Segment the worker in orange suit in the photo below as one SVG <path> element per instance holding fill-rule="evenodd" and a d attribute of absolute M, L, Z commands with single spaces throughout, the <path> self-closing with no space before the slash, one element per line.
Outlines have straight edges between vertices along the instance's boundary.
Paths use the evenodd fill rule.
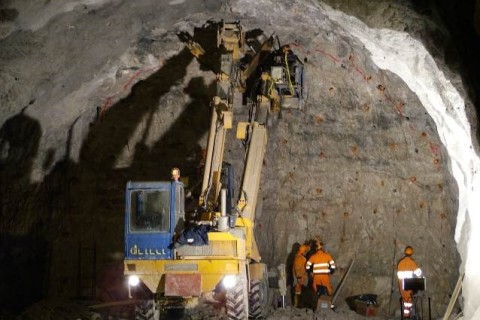
<path fill-rule="evenodd" d="M 304 287 L 308 286 L 308 276 L 307 271 L 305 267 L 307 262 L 306 255 L 309 250 L 309 246 L 304 244 L 300 246 L 294 259 L 292 271 L 294 288 L 294 307 L 298 307 L 299 303 L 299 299 Z"/>
<path fill-rule="evenodd" d="M 397 273 L 399 290 L 401 295 L 402 311 L 402 318 L 410 318 L 411 313 L 413 305 L 413 292 L 410 290 L 403 290 L 403 280 L 408 278 L 421 277 L 422 271 L 412 257 L 414 251 L 411 246 L 407 246 L 404 250 L 405 256 L 398 261 L 397 268 Z"/>
<path fill-rule="evenodd" d="M 318 240 L 317 245 L 317 250 L 308 260 L 306 264 L 306 269 L 309 270 L 312 268 L 313 276 L 313 289 L 319 297 L 323 295 L 330 297 L 330 303 L 333 294 L 333 290 L 332 286 L 330 282 L 330 275 L 334 273 L 336 268 L 334 260 L 331 255 L 323 250 L 323 242 Z M 331 302 L 331 308 L 334 309 L 334 306 Z"/>

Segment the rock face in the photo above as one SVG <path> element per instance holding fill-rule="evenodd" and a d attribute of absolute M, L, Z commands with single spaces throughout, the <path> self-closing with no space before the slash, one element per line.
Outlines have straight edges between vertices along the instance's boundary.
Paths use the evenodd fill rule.
<path fill-rule="evenodd" d="M 391 299 L 390 290 L 397 290 L 391 276 L 404 247 L 409 244 L 416 248 L 417 256 L 427 275 L 437 280 L 444 277 L 445 270 L 456 270 L 457 258 L 450 259 L 456 248 L 450 236 L 453 232 L 455 205 L 453 196 L 455 187 L 446 171 L 447 162 L 433 125 L 414 96 L 393 76 L 367 65 L 360 51 L 353 47 L 346 58 L 334 63 L 321 56 L 310 60 L 319 62 L 308 66 L 313 86 L 305 112 L 287 112 L 271 134 L 264 181 L 263 213 L 259 219 L 257 233 L 265 248 L 272 248 L 263 255 L 269 263 L 282 263 L 294 244 L 320 235 L 342 271 L 353 257 L 357 257 L 345 294 L 352 294 L 365 291 L 380 294 L 382 306 L 388 306 L 387 299 Z M 434 300 L 445 304 L 448 296 L 435 296 Z M 435 293 L 440 282 L 435 281 L 430 288 Z M 445 279 L 445 286 L 455 278 L 455 271 L 450 279 Z M 357 72 L 361 65 L 362 73 Z"/>
<path fill-rule="evenodd" d="M 243 1 L 224 3 L 193 1 L 191 6 L 176 0 L 169 3 L 170 17 L 151 1 L 143 0 L 133 6 L 124 1 L 87 1 L 81 6 L 65 5 L 65 13 L 50 12 L 52 19 L 16 29 L 12 22 L 27 16 L 15 2 L 3 9 L 3 38 L 0 43 L 0 117 L 0 199 L 1 269 L 7 283 L 0 291 L 0 302 L 17 311 L 46 296 L 68 298 L 94 295 L 105 302 L 127 298 L 122 276 L 124 188 L 127 180 L 166 180 L 171 167 L 179 166 L 193 188 L 201 179 L 199 168 L 210 120 L 209 102 L 214 93 L 214 75 L 204 70 L 183 46 L 176 34 L 202 25 L 208 19 L 241 19 L 247 29 L 260 28 L 267 34 L 275 31 L 283 43 L 290 43 L 298 56 L 306 58 L 308 99 L 303 110 L 282 110 L 282 116 L 270 128 L 262 182 L 260 209 L 257 213 L 256 234 L 263 261 L 273 268 L 282 263 L 288 266 L 298 244 L 319 235 L 337 262 L 338 272 L 332 278 L 335 287 L 351 260 L 356 257 L 354 266 L 339 299 L 363 293 L 377 293 L 381 316 L 390 317 L 399 307 L 394 269 L 406 245 L 414 246 L 416 258 L 428 279 L 427 295 L 432 298 L 432 317 L 442 316 L 458 274 L 459 259 L 453 238 L 458 201 L 456 184 L 449 172 L 449 160 L 438 136 L 435 125 L 416 96 L 398 77 L 375 66 L 363 46 L 334 24 L 314 6 L 300 4 L 291 11 L 286 10 L 286 0 L 275 4 L 258 1 Z M 239 167 L 243 158 L 243 147 L 230 136 L 225 158 Z M 387 12 L 409 12 L 413 21 L 419 17 L 403 6 Z M 236 110 L 236 117 L 245 117 L 245 110 Z"/>

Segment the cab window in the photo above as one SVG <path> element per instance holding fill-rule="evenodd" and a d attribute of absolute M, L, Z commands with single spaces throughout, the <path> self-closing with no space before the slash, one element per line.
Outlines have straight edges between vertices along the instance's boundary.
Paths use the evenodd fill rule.
<path fill-rule="evenodd" d="M 131 192 L 130 205 L 130 231 L 137 232 L 168 232 L 170 225 L 170 192 L 167 190 L 160 190 L 152 191 L 139 190 Z"/>

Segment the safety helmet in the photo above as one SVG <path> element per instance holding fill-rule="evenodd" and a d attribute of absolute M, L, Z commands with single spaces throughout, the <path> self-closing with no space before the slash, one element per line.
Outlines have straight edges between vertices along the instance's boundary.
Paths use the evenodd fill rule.
<path fill-rule="evenodd" d="M 412 247 L 411 246 L 407 246 L 404 251 L 405 255 L 410 256 L 414 253 L 414 251 Z"/>
<path fill-rule="evenodd" d="M 309 246 L 305 245 L 301 245 L 298 250 L 298 253 L 303 254 L 305 253 L 310 249 Z"/>

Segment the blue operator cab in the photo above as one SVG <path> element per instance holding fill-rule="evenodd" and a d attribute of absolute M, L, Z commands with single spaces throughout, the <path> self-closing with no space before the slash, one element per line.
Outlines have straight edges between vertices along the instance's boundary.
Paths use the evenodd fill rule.
<path fill-rule="evenodd" d="M 129 181 L 126 186 L 125 208 L 125 260 L 156 260 L 173 259 L 173 250 L 172 245 L 174 236 L 179 233 L 183 229 L 185 217 L 184 199 L 185 199 L 183 182 L 178 181 L 156 182 L 133 182 Z"/>

